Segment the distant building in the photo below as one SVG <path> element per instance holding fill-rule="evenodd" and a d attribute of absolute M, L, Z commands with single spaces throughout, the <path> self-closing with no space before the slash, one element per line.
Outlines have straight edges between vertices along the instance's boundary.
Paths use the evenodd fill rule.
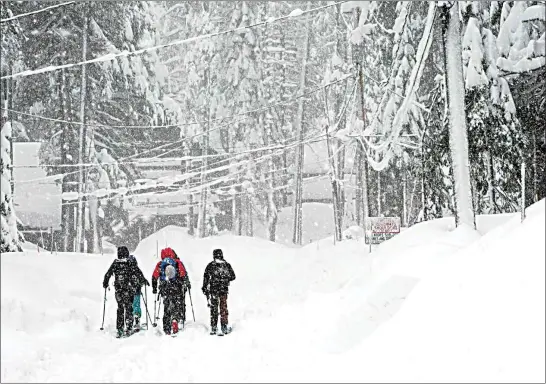
<path fill-rule="evenodd" d="M 39 158 L 40 142 L 15 142 L 13 145 L 13 176 L 14 182 L 13 197 L 16 214 L 19 220 L 22 224 L 25 230 L 35 230 L 39 229 L 44 230 L 60 230 L 61 226 L 61 184 L 57 183 L 54 176 L 48 178 L 45 171 L 40 165 Z"/>

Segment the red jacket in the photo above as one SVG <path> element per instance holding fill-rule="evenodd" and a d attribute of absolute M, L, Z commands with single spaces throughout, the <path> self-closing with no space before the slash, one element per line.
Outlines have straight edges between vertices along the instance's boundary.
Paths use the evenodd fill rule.
<path fill-rule="evenodd" d="M 177 258 L 175 252 L 170 248 L 166 248 L 161 251 L 161 259 L 170 258 L 176 260 L 178 266 L 179 272 L 180 277 L 183 278 L 187 275 L 186 269 L 180 259 Z M 158 281 L 156 280 L 159 279 L 160 271 L 160 266 L 161 262 L 162 261 L 158 262 L 155 268 L 152 276 L 152 280 Z"/>

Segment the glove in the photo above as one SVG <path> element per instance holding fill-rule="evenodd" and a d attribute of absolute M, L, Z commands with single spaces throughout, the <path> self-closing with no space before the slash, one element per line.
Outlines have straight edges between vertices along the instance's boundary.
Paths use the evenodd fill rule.
<path fill-rule="evenodd" d="M 103 282 L 103 287 L 105 290 L 108 286 L 108 282 Z"/>
<path fill-rule="evenodd" d="M 191 284 L 188 280 L 186 283 L 186 288 L 189 290 L 191 290 Z"/>
<path fill-rule="evenodd" d="M 157 294 L 157 288 L 154 288 L 152 292 L 153 294 Z"/>
<path fill-rule="evenodd" d="M 149 284 L 148 280 L 145 280 L 145 285 L 150 286 L 150 282 Z"/>

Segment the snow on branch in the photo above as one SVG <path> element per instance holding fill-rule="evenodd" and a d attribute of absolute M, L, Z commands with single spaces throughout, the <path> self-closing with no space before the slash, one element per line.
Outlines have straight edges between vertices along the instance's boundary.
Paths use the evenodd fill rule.
<path fill-rule="evenodd" d="M 436 2 L 430 2 L 425 26 L 423 35 L 419 43 L 416 58 L 416 64 L 413 68 L 409 80 L 405 97 L 400 107 L 393 118 L 391 128 L 386 140 L 376 146 L 364 137 L 368 148 L 368 160 L 375 171 L 379 171 L 384 170 L 392 156 L 393 149 L 400 136 L 403 126 L 408 122 L 409 112 L 409 107 L 415 100 L 416 91 L 418 90 L 426 59 L 428 55 L 432 41 L 432 36 L 433 24 L 436 13 Z M 379 160 L 374 159 L 370 152 L 375 152 L 377 158 L 383 157 Z"/>

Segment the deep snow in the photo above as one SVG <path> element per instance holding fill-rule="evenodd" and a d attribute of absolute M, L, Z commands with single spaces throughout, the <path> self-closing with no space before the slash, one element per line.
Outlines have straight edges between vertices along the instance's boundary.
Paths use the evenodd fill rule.
<path fill-rule="evenodd" d="M 188 299 L 188 326 L 177 339 L 159 335 L 159 327 L 123 340 L 113 338 L 116 306 L 113 291 L 107 292 L 105 331 L 100 332 L 103 292 L 100 284 L 113 256 L 38 253 L 33 250 L 1 256 L 1 342 L 2 382 L 128 381 L 151 382 L 176 382 L 371 381 L 507 381 L 544 382 L 544 302 L 545 269 L 544 262 L 544 200 L 529 209 L 527 219 L 520 225 L 519 214 L 477 217 L 479 233 L 463 226 L 453 231 L 453 219 L 442 219 L 416 225 L 368 253 L 361 239 L 332 244 L 332 239 L 324 239 L 297 249 L 263 240 L 228 235 L 204 239 L 191 239 L 182 228 L 168 227 L 143 240 L 134 252 L 146 276 L 150 276 L 157 259 L 157 250 L 167 244 L 179 253 L 190 273 L 196 322 L 192 321 Z M 236 330 L 224 338 L 208 335 L 208 313 L 205 299 L 200 291 L 203 270 L 215 247 L 221 247 L 237 275 L 229 299 L 230 319 Z M 153 312 L 153 297 L 148 290 L 149 310 Z M 166 357 L 178 361 L 175 367 L 165 363 Z"/>

